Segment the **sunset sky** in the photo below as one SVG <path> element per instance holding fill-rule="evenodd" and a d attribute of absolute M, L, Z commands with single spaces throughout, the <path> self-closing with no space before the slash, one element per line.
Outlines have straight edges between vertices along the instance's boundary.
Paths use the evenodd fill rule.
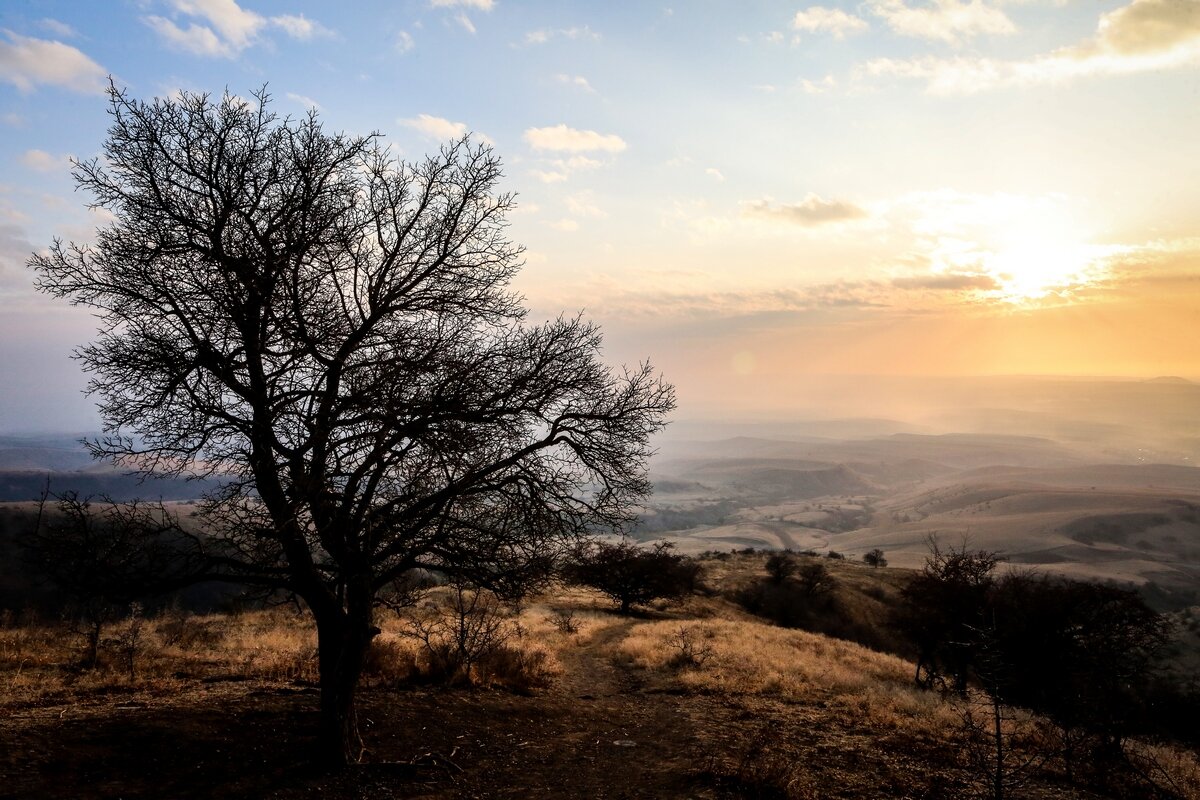
<path fill-rule="evenodd" d="M 610 3 L 449 0 L 329 4 L 310 0 L 118 0 L 91 2 L 5 1 L 0 18 L 0 431 L 95 427 L 69 350 L 90 336 L 93 320 L 34 293 L 24 261 L 56 235 L 86 242 L 97 221 L 73 189 L 68 158 L 95 156 L 105 136 L 107 76 L 143 99 L 184 90 L 248 94 L 266 84 L 279 113 L 298 115 L 315 105 L 329 130 L 381 133 L 410 159 L 470 130 L 493 144 L 506 164 L 506 188 L 520 195 L 511 235 L 529 250 L 519 283 L 536 320 L 581 310 L 604 326 L 613 362 L 650 358 L 679 388 L 680 416 L 786 413 L 801 406 L 814 376 L 1045 374 L 1200 378 L 1200 0 L 936 0 L 867 0 L 861 3 L 743 2 Z"/>

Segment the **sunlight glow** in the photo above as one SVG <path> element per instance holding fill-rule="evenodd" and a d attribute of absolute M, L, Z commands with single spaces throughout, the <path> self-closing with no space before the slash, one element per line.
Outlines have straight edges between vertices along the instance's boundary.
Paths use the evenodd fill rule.
<path fill-rule="evenodd" d="M 1010 302 L 1017 303 L 1039 300 L 1052 293 L 1068 293 L 1093 283 L 1101 276 L 1102 268 L 1096 261 L 1093 249 L 1083 245 L 1032 239 L 1015 242 L 988 259 L 987 269 L 1000 285 L 999 296 Z"/>

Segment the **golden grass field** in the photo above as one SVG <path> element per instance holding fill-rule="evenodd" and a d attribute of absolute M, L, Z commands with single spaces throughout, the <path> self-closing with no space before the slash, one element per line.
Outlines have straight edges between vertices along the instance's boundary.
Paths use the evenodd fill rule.
<path fill-rule="evenodd" d="M 857 644 L 759 621 L 726 599 L 720 590 L 763 576 L 762 554 L 708 561 L 707 591 L 675 604 L 658 603 L 633 618 L 615 615 L 608 600 L 586 589 L 564 589 L 532 599 L 518 609 L 496 607 L 505 635 L 501 653 L 448 686 L 432 680 L 429 653 L 412 634 L 414 619 L 432 619 L 452 593 L 443 587 L 403 614 L 381 615 L 381 633 L 362 683 L 361 715 L 367 747 L 363 768 L 349 776 L 327 777 L 308 770 L 304 753 L 315 711 L 316 639 L 307 617 L 292 607 L 202 616 L 168 612 L 139 623 L 132 679 L 127 668 L 131 620 L 110 624 L 97 669 L 79 669 L 81 639 L 60 622 L 10 624 L 0 630 L 0 762 L 0 796 L 27 797 L 687 797 L 983 797 L 980 760 L 989 750 L 963 720 L 987 717 L 978 697 L 952 697 L 915 688 L 911 662 Z M 1127 753 L 1176 797 L 1200 798 L 1200 760 L 1185 748 L 1133 741 Z M 1071 783 L 1053 758 L 1036 759 L 1014 774 L 1014 797 L 1081 798 L 1154 795 L 1114 794 Z M 866 613 L 891 599 L 903 571 L 832 564 L 840 593 Z M 1015 755 L 1034 755 L 1052 733 L 1042 720 L 1006 709 L 1002 733 Z"/>

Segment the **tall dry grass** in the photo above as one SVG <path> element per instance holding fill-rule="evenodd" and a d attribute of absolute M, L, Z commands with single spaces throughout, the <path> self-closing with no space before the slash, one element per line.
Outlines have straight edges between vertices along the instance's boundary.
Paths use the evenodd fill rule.
<path fill-rule="evenodd" d="M 0 629 L 0 706 L 13 706 L 76 702 L 89 695 L 117 690 L 171 691 L 193 680 L 216 679 L 287 681 L 315 681 L 317 677 L 316 638 L 310 623 L 293 611 L 276 610 L 224 615 L 189 615 L 169 613 L 145 621 L 125 620 L 112 623 L 104 628 L 97 667 L 86 670 L 81 663 L 85 639 L 67 623 L 47 622 Z M 128 674 L 127 657 L 132 650 L 134 674 Z"/>
<path fill-rule="evenodd" d="M 937 694 L 919 690 L 912 685 L 912 667 L 908 662 L 855 644 L 797 630 L 790 630 L 757 623 L 711 619 L 646 623 L 636 626 L 617 648 L 617 655 L 635 666 L 660 673 L 660 678 L 688 691 L 730 695 L 769 695 L 792 701 L 819 701 L 883 727 L 938 731 L 958 721 L 952 706 Z M 700 664 L 684 656 L 684 640 L 708 651 Z"/>

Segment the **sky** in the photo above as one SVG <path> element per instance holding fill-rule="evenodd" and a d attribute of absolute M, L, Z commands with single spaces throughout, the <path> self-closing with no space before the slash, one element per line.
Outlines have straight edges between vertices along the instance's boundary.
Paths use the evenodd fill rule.
<path fill-rule="evenodd" d="M 266 87 L 276 112 L 299 116 L 316 107 L 328 130 L 380 134 L 411 161 L 468 132 L 493 146 L 505 163 L 504 188 L 519 195 L 509 232 L 528 252 L 517 282 L 535 321 L 580 311 L 603 326 L 612 363 L 650 360 L 678 387 L 681 416 L 785 415 L 814 404 L 821 377 L 846 375 L 933 376 L 1003 375 L 1200 376 L 1200 0 L 865 0 L 859 3 L 450 0 L 332 3 L 303 0 L 109 0 L 105 2 L 4 1 L 0 18 L 0 431 L 95 428 L 96 420 L 70 351 L 90 338 L 96 321 L 33 290 L 26 259 L 57 236 L 86 243 L 99 221 L 72 183 L 70 160 L 98 156 L 107 126 L 105 87 L 110 79 L 137 98 L 169 97 L 182 90 L 244 96 Z"/>

